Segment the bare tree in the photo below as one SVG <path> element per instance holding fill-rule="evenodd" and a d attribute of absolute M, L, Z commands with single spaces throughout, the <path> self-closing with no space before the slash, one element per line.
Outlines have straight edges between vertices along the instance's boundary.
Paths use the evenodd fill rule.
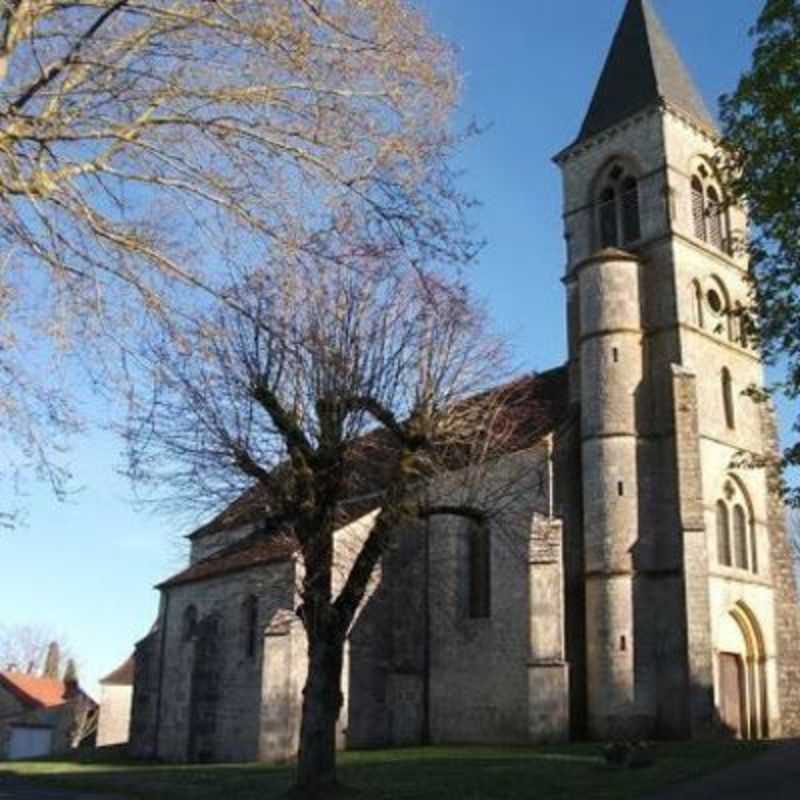
<path fill-rule="evenodd" d="M 34 675 L 41 675 L 45 673 L 48 654 L 53 643 L 57 642 L 62 655 L 69 654 L 69 648 L 63 636 L 56 636 L 52 630 L 42 626 L 28 625 L 18 625 L 14 626 L 0 626 L 0 668 L 5 669 L 12 665 L 18 670 Z"/>
<path fill-rule="evenodd" d="M 460 215 L 465 203 L 453 186 L 447 163 L 455 139 L 446 125 L 459 88 L 452 54 L 407 0 L 57 0 L 9 0 L 0 5 L 0 430 L 22 449 L 22 463 L 34 463 L 58 490 L 67 474 L 52 461 L 53 434 L 74 431 L 78 422 L 61 386 L 52 384 L 58 354 L 99 339 L 124 345 L 145 314 L 170 314 L 196 291 L 224 299 L 224 277 L 228 265 L 252 265 L 268 254 L 277 261 L 304 253 L 322 265 L 387 250 L 410 264 L 428 255 L 464 261 L 474 250 Z"/>
<path fill-rule="evenodd" d="M 173 505 L 220 509 L 235 499 L 237 511 L 260 510 L 270 536 L 283 536 L 298 549 L 304 569 L 298 597 L 309 646 L 309 669 L 304 694 L 297 785 L 307 797 L 335 781 L 335 727 L 342 703 L 340 687 L 344 641 L 376 568 L 394 534 L 408 524 L 439 513 L 486 520 L 499 516 L 515 487 L 511 478 L 487 499 L 487 471 L 521 439 L 522 427 L 530 435 L 534 409 L 512 401 L 515 383 L 502 390 L 488 390 L 505 374 L 504 344 L 489 333 L 484 315 L 472 305 L 463 289 L 422 268 L 409 273 L 396 270 L 390 261 L 370 259 L 338 267 L 296 261 L 266 267 L 227 289 L 236 305 L 182 320 L 173 318 L 141 356 L 154 365 L 155 385 L 133 401 L 129 437 L 132 477 L 164 492 Z M 360 507 L 377 509 L 372 525 L 342 565 L 335 562 L 336 532 Z"/>

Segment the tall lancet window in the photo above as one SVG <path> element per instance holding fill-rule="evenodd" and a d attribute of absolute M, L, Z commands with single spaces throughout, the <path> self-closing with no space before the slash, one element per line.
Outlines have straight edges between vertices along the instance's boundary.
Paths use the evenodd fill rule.
<path fill-rule="evenodd" d="M 622 218 L 623 242 L 628 243 L 638 240 L 641 236 L 640 223 L 638 183 L 635 178 L 629 176 L 624 181 L 622 185 Z"/>
<path fill-rule="evenodd" d="M 691 180 L 691 204 L 693 232 L 695 237 L 709 243 L 713 247 L 725 253 L 728 249 L 726 215 L 721 192 L 709 169 L 702 164 Z"/>
<path fill-rule="evenodd" d="M 600 199 L 600 223 L 601 247 L 615 247 L 619 245 L 618 232 L 617 199 L 615 190 L 608 186 L 603 192 Z"/>
<path fill-rule="evenodd" d="M 730 519 L 727 505 L 723 501 L 719 501 L 716 508 L 717 551 L 718 562 L 723 565 L 728 566 L 732 566 L 732 556 L 730 536 Z"/>
<path fill-rule="evenodd" d="M 727 480 L 723 488 L 724 498 L 717 503 L 717 559 L 719 564 L 755 574 L 759 572 L 759 559 L 755 520 L 751 503 L 743 486 L 733 480 Z"/>
<path fill-rule="evenodd" d="M 243 648 L 244 654 L 249 658 L 256 656 L 258 641 L 258 598 L 252 595 L 243 600 L 241 611 L 241 628 Z"/>
<path fill-rule="evenodd" d="M 468 537 L 469 598 L 468 607 L 468 612 L 471 619 L 488 618 L 491 614 L 491 544 L 489 527 L 486 523 L 470 522 Z"/>
<path fill-rule="evenodd" d="M 705 208 L 704 191 L 702 183 L 698 177 L 694 177 L 691 184 L 692 200 L 692 211 L 694 234 L 696 237 L 704 241 L 707 239 Z"/>
<path fill-rule="evenodd" d="M 601 184 L 603 188 L 599 195 L 597 204 L 598 214 L 599 239 L 601 247 L 615 247 L 634 243 L 641 238 L 641 227 L 639 185 L 637 179 L 626 170 L 621 164 L 617 163 L 612 166 Z"/>
<path fill-rule="evenodd" d="M 724 245 L 723 222 L 723 213 L 718 193 L 712 185 L 707 192 L 708 203 L 707 207 L 708 223 L 708 237 L 711 244 L 718 249 L 722 250 Z"/>
<path fill-rule="evenodd" d="M 734 560 L 736 568 L 747 570 L 749 567 L 749 548 L 747 524 L 745 510 L 739 505 L 735 505 L 733 512 L 734 556 Z"/>

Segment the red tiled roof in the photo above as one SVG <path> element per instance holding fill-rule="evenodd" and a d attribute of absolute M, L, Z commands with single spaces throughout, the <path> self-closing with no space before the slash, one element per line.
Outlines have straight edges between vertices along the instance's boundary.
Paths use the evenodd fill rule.
<path fill-rule="evenodd" d="M 103 685 L 128 686 L 132 686 L 134 681 L 134 659 L 131 655 L 127 660 L 98 682 Z"/>
<path fill-rule="evenodd" d="M 191 566 L 158 585 L 158 589 L 170 588 L 175 586 L 199 581 L 272 563 L 288 560 L 296 550 L 296 544 L 294 540 L 282 535 L 276 534 L 266 538 L 262 533 L 236 543 Z"/>
<path fill-rule="evenodd" d="M 38 677 L 22 673 L 10 671 L 1 671 L 0 676 L 0 686 L 4 687 L 10 691 L 26 704 L 38 708 L 47 708 L 62 705 L 65 701 L 65 695 L 66 689 L 65 685 L 61 680 Z"/>

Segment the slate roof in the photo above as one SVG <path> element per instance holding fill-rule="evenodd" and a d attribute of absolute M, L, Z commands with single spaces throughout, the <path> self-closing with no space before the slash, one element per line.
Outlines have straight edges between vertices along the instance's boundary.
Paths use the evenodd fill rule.
<path fill-rule="evenodd" d="M 634 114 L 663 100 L 679 108 L 703 125 L 715 129 L 715 123 L 675 47 L 653 8 L 649 0 L 629 0 L 616 33 L 606 62 L 576 143 L 595 135 Z"/>
<path fill-rule="evenodd" d="M 501 399 L 496 422 L 511 434 L 504 443 L 505 452 L 516 452 L 532 446 L 567 419 L 569 413 L 568 396 L 568 373 L 565 366 L 540 374 L 528 375 L 486 393 Z M 160 584 L 155 588 L 166 589 L 290 559 L 297 549 L 296 541 L 280 530 L 265 530 L 262 526 L 259 530 L 202 560 L 196 562 Z M 386 455 L 391 446 L 384 441 L 385 431 L 380 430 L 364 436 L 354 444 L 351 464 L 348 470 L 351 480 L 350 502 L 344 502 L 338 522 L 342 526 L 376 508 L 376 495 L 387 482 L 390 466 Z M 259 502 L 257 489 L 251 489 L 210 522 L 190 534 L 189 538 L 198 539 L 224 530 L 261 522 L 264 518 L 264 504 Z M 467 403 L 477 402 L 485 396 L 481 395 L 463 401 Z"/>
<path fill-rule="evenodd" d="M 64 704 L 65 700 L 66 686 L 62 680 L 39 677 L 13 671 L 1 671 L 0 676 L 0 686 L 7 689 L 25 704 L 34 708 L 50 708 Z"/>
<path fill-rule="evenodd" d="M 489 391 L 503 394 L 503 405 L 507 416 L 514 419 L 514 439 L 508 443 L 510 450 L 515 451 L 531 446 L 547 432 L 555 429 L 566 417 L 568 410 L 568 372 L 566 367 L 558 367 L 542 373 L 526 375 L 504 386 Z M 253 487 L 245 492 L 209 522 L 198 528 L 187 536 L 190 540 L 197 540 L 216 533 L 260 522 L 265 515 L 265 506 L 259 502 L 259 487 Z M 375 483 L 377 473 L 382 465 L 375 463 L 361 454 L 358 461 L 367 461 L 367 474 L 363 482 Z M 377 487 L 360 486 L 358 494 L 362 494 Z M 362 438 L 362 443 L 369 443 L 371 434 Z"/>
<path fill-rule="evenodd" d="M 158 585 L 157 589 L 166 589 L 246 570 L 255 567 L 288 560 L 296 550 L 296 543 L 288 537 L 276 533 L 270 534 L 259 533 L 250 536 L 197 562 Z"/>
<path fill-rule="evenodd" d="M 110 673 L 99 681 L 100 684 L 114 686 L 132 686 L 134 681 L 134 658 L 131 656 L 123 662 L 123 663 Z"/>

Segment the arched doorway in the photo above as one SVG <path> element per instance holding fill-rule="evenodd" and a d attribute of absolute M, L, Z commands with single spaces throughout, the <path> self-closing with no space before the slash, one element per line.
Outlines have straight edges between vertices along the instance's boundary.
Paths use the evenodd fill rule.
<path fill-rule="evenodd" d="M 768 708 L 766 686 L 766 658 L 760 626 L 748 607 L 738 602 L 723 618 L 718 645 L 718 664 L 717 703 L 721 724 L 727 733 L 738 738 L 755 739 L 768 737 Z"/>

